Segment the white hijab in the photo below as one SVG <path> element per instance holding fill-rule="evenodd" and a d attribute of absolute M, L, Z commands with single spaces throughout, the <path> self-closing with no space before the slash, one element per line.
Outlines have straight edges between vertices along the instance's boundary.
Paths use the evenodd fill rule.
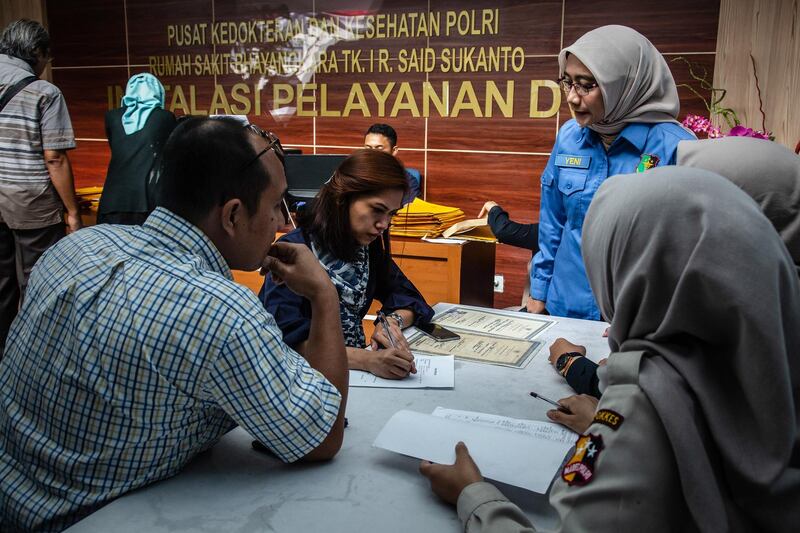
<path fill-rule="evenodd" d="M 564 76 L 568 54 L 573 54 L 590 70 L 598 84 L 603 97 L 605 116 L 603 121 L 587 126 L 599 134 L 616 135 L 629 123 L 647 123 L 676 122 L 680 107 L 676 85 L 666 62 L 661 54 L 647 38 L 630 28 L 618 25 L 608 25 L 593 30 L 580 37 L 575 43 L 561 50 L 558 58 L 560 75 Z"/>
<path fill-rule="evenodd" d="M 676 166 L 650 169 L 646 175 L 632 174 L 610 177 L 598 190 L 587 213 L 582 239 L 582 251 L 590 283 L 604 317 L 611 322 L 609 342 L 612 352 L 645 351 L 640 372 L 640 384 L 662 421 L 675 457 L 686 502 L 700 531 L 791 531 L 800 525 L 800 284 L 793 262 L 777 233 L 754 201 L 731 182 L 706 170 Z"/>

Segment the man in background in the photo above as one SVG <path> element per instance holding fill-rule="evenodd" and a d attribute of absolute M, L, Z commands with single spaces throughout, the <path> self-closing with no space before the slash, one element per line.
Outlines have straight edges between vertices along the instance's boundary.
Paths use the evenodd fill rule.
<path fill-rule="evenodd" d="M 397 133 L 389 124 L 375 123 L 367 131 L 365 137 L 365 148 L 378 150 L 386 152 L 396 157 L 399 150 L 397 143 Z M 420 195 L 422 179 L 421 174 L 416 168 L 405 167 L 406 176 L 409 186 L 409 192 L 403 200 L 404 204 L 411 202 Z"/>
<path fill-rule="evenodd" d="M 64 210 L 70 231 L 76 231 L 81 225 L 72 172 L 67 152 L 76 146 L 73 131 L 64 97 L 58 88 L 47 81 L 39 79 L 50 59 L 50 41 L 48 33 L 38 22 L 22 19 L 10 23 L 0 38 L 0 96 L 4 105 L 0 111 L 0 358 L 4 347 L 7 334 L 25 294 L 29 273 L 41 254 L 65 235 Z"/>

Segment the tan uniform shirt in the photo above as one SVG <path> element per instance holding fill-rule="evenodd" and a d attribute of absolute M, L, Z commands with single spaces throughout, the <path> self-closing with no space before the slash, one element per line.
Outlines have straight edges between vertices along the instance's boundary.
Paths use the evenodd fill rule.
<path fill-rule="evenodd" d="M 557 532 L 615 532 L 639 531 L 650 533 L 673 531 L 689 532 L 697 531 L 684 500 L 677 469 L 667 435 L 654 408 L 638 384 L 640 352 L 612 354 L 607 365 L 607 385 L 599 402 L 595 421 L 578 442 L 580 448 L 559 474 L 552 487 L 550 501 L 561 517 Z M 458 514 L 469 533 L 490 532 L 496 533 L 537 531 L 520 509 L 506 499 L 501 492 L 489 483 L 482 482 L 469 485 L 458 499 Z M 569 469 L 570 462 L 580 463 L 577 468 Z M 568 471 L 578 473 L 564 475 Z"/>

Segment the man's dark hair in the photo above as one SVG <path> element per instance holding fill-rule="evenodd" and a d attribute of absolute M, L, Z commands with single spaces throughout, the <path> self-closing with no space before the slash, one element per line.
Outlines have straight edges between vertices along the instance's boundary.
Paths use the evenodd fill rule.
<path fill-rule="evenodd" d="M 44 56 L 48 56 L 50 51 L 50 38 L 48 33 L 40 23 L 27 19 L 20 19 L 10 23 L 5 29 L 0 37 L 0 53 L 21 59 L 33 67 L 37 66 L 38 58 L 36 54 L 40 53 Z"/>
<path fill-rule="evenodd" d="M 373 134 L 377 134 L 382 135 L 387 138 L 390 142 L 391 148 L 394 148 L 397 144 L 397 134 L 393 127 L 387 124 L 380 123 L 376 123 L 369 127 L 365 135 Z"/>
<path fill-rule="evenodd" d="M 195 224 L 201 222 L 215 206 L 221 206 L 234 197 L 240 199 L 251 216 L 257 212 L 260 196 L 270 183 L 270 177 L 261 163 L 253 160 L 257 153 L 251 141 L 253 134 L 238 121 L 203 117 L 192 117 L 181 122 L 170 136 L 164 148 L 159 166 L 157 204 Z"/>

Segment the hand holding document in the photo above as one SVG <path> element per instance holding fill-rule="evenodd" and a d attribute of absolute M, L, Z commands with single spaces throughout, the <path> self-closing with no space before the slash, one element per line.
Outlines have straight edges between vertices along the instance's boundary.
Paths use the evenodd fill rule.
<path fill-rule="evenodd" d="M 465 220 L 455 223 L 442 233 L 443 238 L 456 238 L 468 240 L 491 242 L 498 242 L 489 225 L 486 217 L 482 218 Z"/>
<path fill-rule="evenodd" d="M 384 427 L 374 442 L 373 446 L 405 455 L 443 464 L 452 464 L 455 458 L 454 451 L 456 442 L 462 441 L 467 445 L 474 460 L 484 475 L 488 478 L 544 494 L 562 463 L 566 454 L 575 442 L 576 434 L 554 423 L 516 419 L 488 414 L 437 408 L 432 415 L 403 410 L 396 413 Z"/>

